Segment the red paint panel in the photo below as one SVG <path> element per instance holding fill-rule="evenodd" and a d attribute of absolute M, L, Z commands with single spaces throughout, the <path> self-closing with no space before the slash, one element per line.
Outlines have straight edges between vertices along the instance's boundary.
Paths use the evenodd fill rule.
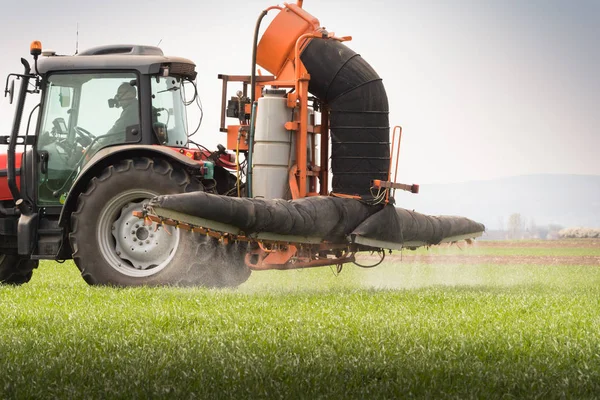
<path fill-rule="evenodd" d="M 0 174 L 0 200 L 11 200 L 13 199 L 8 186 L 8 179 L 6 175 L 7 167 L 7 153 L 0 153 L 0 170 L 3 174 Z M 16 161 L 16 170 L 19 171 L 21 166 L 22 153 L 16 153 L 15 157 Z M 18 174 L 16 178 L 17 185 L 20 189 L 20 177 Z"/>

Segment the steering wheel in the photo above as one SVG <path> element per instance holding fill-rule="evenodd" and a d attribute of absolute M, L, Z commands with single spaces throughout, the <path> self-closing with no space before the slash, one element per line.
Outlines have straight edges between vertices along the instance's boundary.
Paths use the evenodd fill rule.
<path fill-rule="evenodd" d="M 88 147 L 95 138 L 95 137 L 92 133 L 85 129 L 79 126 L 75 126 L 74 129 L 80 140 L 80 144 L 84 147 Z"/>

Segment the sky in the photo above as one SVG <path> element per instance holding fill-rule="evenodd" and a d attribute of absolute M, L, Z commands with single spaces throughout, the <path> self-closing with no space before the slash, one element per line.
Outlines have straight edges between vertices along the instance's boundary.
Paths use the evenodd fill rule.
<path fill-rule="evenodd" d="M 351 35 L 354 39 L 346 44 L 364 57 L 383 79 L 389 99 L 391 125 L 402 125 L 403 132 L 398 181 L 406 183 L 452 183 L 528 174 L 551 173 L 600 175 L 600 0 L 496 0 L 344 1 L 304 0 L 304 8 L 320 20 L 321 25 L 341 36 Z M 0 26 L 0 47 L 3 53 L 0 74 L 3 83 L 8 72 L 22 72 L 20 57 L 29 58 L 29 42 L 36 40 L 61 54 L 74 54 L 79 25 L 79 50 L 105 44 L 128 43 L 160 45 L 166 55 L 188 57 L 197 64 L 199 88 L 204 110 L 203 124 L 194 140 L 212 148 L 226 141 L 225 134 L 219 132 L 220 92 L 219 73 L 248 75 L 250 71 L 252 37 L 256 19 L 263 9 L 274 4 L 264 0 L 232 0 L 222 4 L 205 1 L 106 0 L 94 3 L 69 0 L 32 0 L 24 7 L 3 7 L 3 22 Z M 5 98 L 0 98 L 0 133 L 9 135 L 14 109 Z M 197 123 L 198 113 L 190 113 L 190 127 Z"/>

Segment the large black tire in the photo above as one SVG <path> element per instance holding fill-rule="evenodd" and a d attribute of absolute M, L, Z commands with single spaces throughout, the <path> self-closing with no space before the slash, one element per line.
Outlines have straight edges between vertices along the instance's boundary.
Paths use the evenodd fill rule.
<path fill-rule="evenodd" d="M 38 267 L 38 260 L 32 260 L 16 255 L 12 255 L 0 254 L 0 283 L 18 285 L 29 282 L 32 276 L 34 269 Z"/>
<path fill-rule="evenodd" d="M 224 249 L 213 244 L 207 237 L 198 234 L 156 224 L 145 226 L 142 221 L 133 216 L 133 211 L 141 210 L 144 201 L 158 194 L 173 194 L 202 189 L 202 185 L 190 179 L 184 170 L 174 167 L 164 159 L 136 158 L 124 160 L 108 167 L 98 176 L 91 179 L 86 191 L 79 196 L 76 211 L 72 214 L 70 240 L 73 251 L 73 258 L 86 282 L 91 285 L 131 286 L 146 285 L 152 286 L 163 285 L 223 287 L 233 287 L 242 283 L 249 277 L 249 269 L 242 263 L 237 262 L 227 266 L 228 272 L 223 271 L 223 263 L 217 262 Z M 241 260 L 241 253 L 233 257 Z"/>

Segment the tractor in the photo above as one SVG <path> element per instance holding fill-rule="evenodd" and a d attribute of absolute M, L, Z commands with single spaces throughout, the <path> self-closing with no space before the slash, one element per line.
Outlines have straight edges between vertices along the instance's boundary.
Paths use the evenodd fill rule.
<path fill-rule="evenodd" d="M 0 143 L 8 146 L 7 153 L 0 156 L 0 282 L 19 284 L 29 280 L 41 259 L 62 260 L 73 258 L 87 283 L 124 285 L 151 284 L 202 283 L 202 275 L 186 273 L 193 251 L 180 232 L 168 232 L 160 226 L 141 226 L 131 212 L 141 209 L 143 201 L 156 195 L 200 190 L 222 194 L 231 190 L 235 182 L 233 156 L 222 147 L 212 152 L 203 148 L 191 149 L 185 108 L 195 103 L 198 95 L 194 81 L 196 76 L 195 65 L 188 59 L 164 56 L 160 48 L 148 46 L 118 45 L 93 48 L 72 56 L 59 56 L 52 52 L 42 52 L 40 42 L 33 42 L 31 48 L 34 66 L 22 58 L 23 73 L 9 75 L 21 84 L 16 100 L 16 114 L 10 136 L 0 136 Z M 38 103 L 28 118 L 25 133 L 19 137 L 26 96 L 35 97 Z M 6 94 L 13 101 L 15 85 L 7 79 Z M 203 248 L 196 243 L 197 251 Z"/>
<path fill-rule="evenodd" d="M 42 49 L 40 42 L 32 42 L 33 66 L 22 58 L 23 72 L 8 76 L 5 93 L 13 102 L 15 79 L 20 83 L 11 135 L 0 137 L 0 144 L 9 145 L 6 154 L 0 154 L 0 282 L 18 284 L 28 282 L 41 259 L 60 260 L 73 259 L 88 284 L 125 286 L 142 285 L 173 285 L 236 286 L 246 281 L 252 270 L 304 268 L 355 262 L 355 253 L 366 250 L 384 257 L 387 250 L 418 247 L 478 237 L 485 227 L 463 217 L 431 217 L 394 207 L 395 189 L 418 193 L 418 186 L 395 183 L 401 128 L 395 126 L 390 144 L 389 108 L 382 80 L 367 62 L 344 44 L 352 37 L 339 37 L 321 27 L 318 20 L 303 9 L 301 0 L 296 3 L 266 8 L 259 16 L 254 34 L 251 72 L 246 76 L 219 74 L 222 84 L 220 131 L 226 136 L 227 145 L 213 151 L 191 141 L 185 111 L 198 101 L 195 64 L 186 58 L 165 56 L 158 47 L 135 45 L 100 46 L 66 57 Z M 22 130 L 25 101 L 28 96 L 38 101 Z M 278 13 L 259 39 L 261 20 L 271 10 Z M 230 84 L 240 85 L 235 96 L 229 97 Z M 395 151 L 396 173 L 391 177 Z"/>

